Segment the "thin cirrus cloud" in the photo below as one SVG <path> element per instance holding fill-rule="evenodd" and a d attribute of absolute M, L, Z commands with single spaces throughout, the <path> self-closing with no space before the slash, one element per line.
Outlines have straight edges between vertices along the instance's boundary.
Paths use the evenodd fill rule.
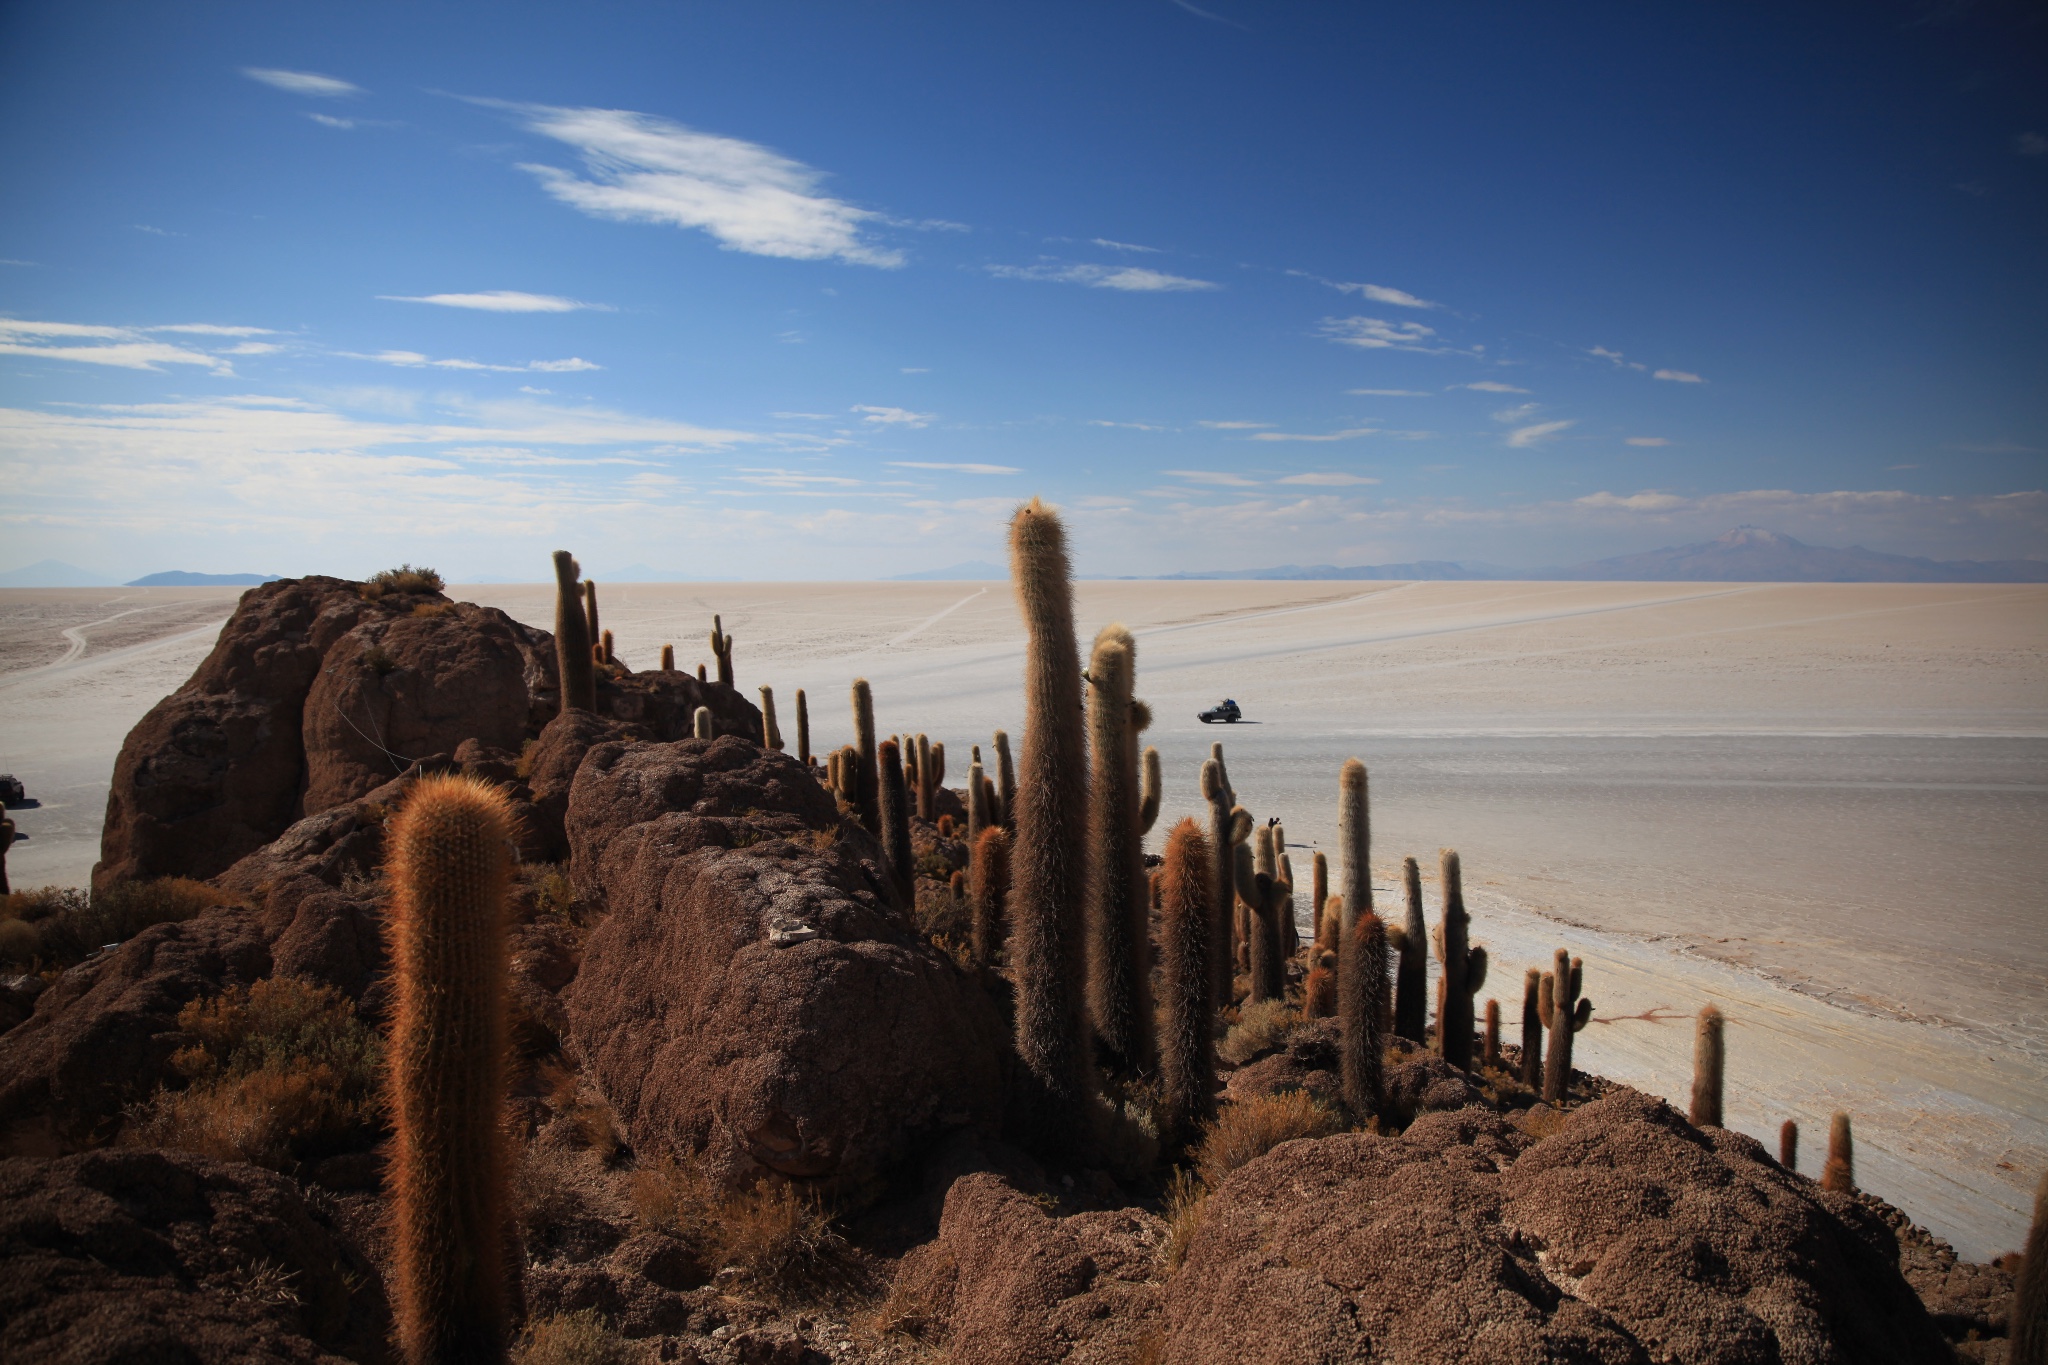
<path fill-rule="evenodd" d="M 1219 421 L 1201 420 L 1195 424 L 1203 428 L 1215 430 L 1256 430 L 1272 427 L 1272 423 L 1257 422 L 1237 420 L 1225 420 Z"/>
<path fill-rule="evenodd" d="M 1107 239 L 1099 237 L 1092 239 L 1093 244 L 1107 249 L 1148 254 L 1160 254 L 1159 248 Z"/>
<path fill-rule="evenodd" d="M 1234 473 L 1215 471 L 1189 470 L 1162 470 L 1162 474 L 1199 484 L 1233 487 L 1259 487 L 1256 481 Z"/>
<path fill-rule="evenodd" d="M 1090 287 L 1142 293 L 1215 291 L 1224 287 L 1216 282 L 1175 275 L 1140 267 L 1114 267 L 1092 264 L 1045 264 L 1028 266 L 990 265 L 988 271 L 999 278 L 1074 283 Z"/>
<path fill-rule="evenodd" d="M 991 464 L 964 462 L 929 462 L 889 461 L 885 465 L 894 468 L 945 471 L 978 475 L 1014 475 L 1022 472 L 1021 468 Z"/>
<path fill-rule="evenodd" d="M 1370 428 L 1356 428 L 1327 433 L 1289 433 L 1268 431 L 1255 433 L 1248 439 L 1265 442 L 1332 442 L 1353 439 L 1373 434 L 1378 429 Z"/>
<path fill-rule="evenodd" d="M 1368 388 L 1347 389 L 1347 394 L 1364 396 L 1407 397 L 1422 397 L 1433 396 L 1432 392 L 1415 390 Z"/>
<path fill-rule="evenodd" d="M 316 73 L 269 68 L 245 67 L 241 71 L 247 77 L 285 92 L 305 96 L 324 98 L 337 98 L 363 93 L 362 88 L 348 81 Z"/>
<path fill-rule="evenodd" d="M 1653 374 L 1653 379 L 1692 384 L 1702 384 L 1706 382 L 1703 377 L 1695 373 L 1672 369 L 1658 369 Z"/>
<path fill-rule="evenodd" d="M 861 414 L 863 422 L 883 426 L 903 426 L 915 429 L 927 427 L 937 414 L 916 412 L 898 407 L 867 405 L 856 405 L 849 410 Z"/>
<path fill-rule="evenodd" d="M 1443 305 L 1420 297 L 1401 289 L 1371 283 L 1338 281 L 1305 271 L 1290 269 L 1285 274 L 1314 281 L 1341 293 L 1358 295 L 1368 300 L 1393 306 L 1424 310 L 1441 309 Z"/>
<path fill-rule="evenodd" d="M 1279 484 L 1332 487 L 1375 485 L 1382 482 L 1376 478 L 1341 472 L 1308 472 L 1286 476 L 1278 480 Z"/>
<path fill-rule="evenodd" d="M 1344 318 L 1331 317 L 1323 319 L 1320 328 L 1321 334 L 1335 343 L 1369 349 L 1388 349 L 1436 354 L 1450 350 L 1439 342 L 1435 330 L 1416 322 L 1392 322 L 1374 317 L 1353 316 Z"/>
<path fill-rule="evenodd" d="M 576 357 L 559 360 L 534 361 L 523 365 L 494 364 L 459 358 L 435 359 L 417 351 L 387 350 L 369 354 L 341 352 L 344 357 L 408 368 L 434 368 L 466 371 L 516 373 L 567 373 L 599 370 L 603 367 Z"/>
<path fill-rule="evenodd" d="M 1575 424 L 1575 420 L 1559 420 L 1550 422 L 1525 426 L 1510 432 L 1506 438 L 1506 445 L 1516 448 L 1527 448 L 1551 439 Z"/>
<path fill-rule="evenodd" d="M 535 162 L 520 164 L 555 199 L 590 216 L 618 221 L 654 223 L 707 232 L 724 249 L 762 256 L 806 260 L 833 260 L 885 268 L 902 266 L 903 254 L 870 241 L 864 229 L 885 217 L 821 192 L 822 172 L 761 145 L 735 138 L 702 132 L 661 117 L 626 110 L 515 104 L 477 99 L 478 103 L 510 111 L 529 131 L 571 146 L 583 155 L 584 175 Z"/>
<path fill-rule="evenodd" d="M 160 373 L 163 365 L 186 365 L 204 367 L 223 375 L 232 375 L 232 363 L 216 355 L 148 338 L 148 329 L 0 318 L 0 354 L 14 355 Z M 198 330 L 206 324 L 180 325 L 179 330 Z"/>
<path fill-rule="evenodd" d="M 1630 437 L 1625 439 L 1625 444 L 1637 447 L 1662 447 L 1670 444 L 1669 438 L 1659 437 Z"/>
<path fill-rule="evenodd" d="M 381 300 L 423 303 L 446 307 L 505 313 L 563 313 L 577 311 L 614 311 L 609 305 L 588 303 L 566 297 L 507 290 L 463 293 L 442 293 L 423 296 L 378 295 Z"/>
<path fill-rule="evenodd" d="M 1450 387 L 1488 393 L 1501 393 L 1528 394 L 1530 390 L 1497 381 L 1485 380 Z"/>

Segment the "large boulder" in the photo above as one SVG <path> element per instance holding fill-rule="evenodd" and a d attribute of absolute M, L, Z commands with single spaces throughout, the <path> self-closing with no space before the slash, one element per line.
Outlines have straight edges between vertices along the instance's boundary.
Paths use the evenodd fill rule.
<path fill-rule="evenodd" d="M 302 1196 L 294 1182 L 258 1168 L 151 1150 L 107 1150 L 56 1160 L 0 1159 L 0 1357 L 17 1365 L 69 1365 L 73 1362 L 378 1362 L 388 1359 L 389 1314 L 376 1270 Z"/>
<path fill-rule="evenodd" d="M 1891 1233 L 1856 1202 L 1783 1171 L 1750 1139 L 1718 1129 L 1695 1130 L 1660 1101 L 1622 1089 L 1574 1111 L 1561 1131 L 1539 1142 L 1481 1108 L 1425 1115 L 1398 1138 L 1352 1133 L 1284 1144 L 1228 1176 L 1210 1197 L 1167 1297 L 1165 1361 L 1186 1363 L 1359 1359 L 1448 1362 L 1947 1362 L 1953 1355 L 1901 1274 Z"/>
<path fill-rule="evenodd" d="M 924 1140 L 962 1126 L 991 1130 L 999 1123 L 1005 1031 L 985 992 L 948 957 L 918 940 L 890 894 L 873 837 L 839 817 L 829 793 L 795 760 L 736 738 L 666 744 L 606 742 L 589 749 L 577 773 L 567 812 L 572 877 L 580 897 L 606 907 L 565 998 L 571 1043 L 641 1152 L 676 1155 L 708 1149 L 735 1179 L 760 1171 L 852 1183 L 875 1175 Z"/>

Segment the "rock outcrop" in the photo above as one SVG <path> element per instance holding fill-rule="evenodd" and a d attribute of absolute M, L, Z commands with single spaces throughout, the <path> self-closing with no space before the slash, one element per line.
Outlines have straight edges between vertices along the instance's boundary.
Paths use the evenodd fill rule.
<path fill-rule="evenodd" d="M 984 992 L 951 959 L 917 939 L 890 894 L 873 838 L 839 816 L 827 792 L 792 758 L 734 739 L 663 744 L 606 742 L 591 749 L 578 770 L 567 814 L 572 878 L 580 895 L 607 908 L 566 997 L 571 1042 L 641 1152 L 680 1154 L 706 1149 L 736 1177 L 750 1170 L 851 1183 L 877 1174 L 925 1139 L 959 1127 L 993 1128 L 999 1120 L 1006 1032 Z"/>
<path fill-rule="evenodd" d="M 1752 1139 L 1718 1129 L 1694 1130 L 1668 1105 L 1620 1088 L 1572 1112 L 1560 1132 L 1539 1142 L 1482 1108 L 1426 1115 L 1397 1138 L 1355 1133 L 1284 1144 L 1231 1174 L 1211 1196 L 1167 1297 L 1167 1362 L 1238 1362 L 1384 1358 L 1428 1362 L 1570 1359 L 1603 1362 L 1947 1362 L 1952 1352 L 1901 1274 L 1892 1234 L 1856 1202 L 1782 1171 Z"/>

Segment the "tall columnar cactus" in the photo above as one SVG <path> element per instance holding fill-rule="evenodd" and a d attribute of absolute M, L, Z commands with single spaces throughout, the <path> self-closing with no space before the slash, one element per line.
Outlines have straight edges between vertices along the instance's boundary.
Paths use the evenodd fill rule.
<path fill-rule="evenodd" d="M 1212 919 L 1208 938 L 1211 976 L 1211 999 L 1218 1010 L 1228 1008 L 1233 999 L 1233 922 L 1236 881 L 1233 832 L 1234 826 L 1233 804 L 1218 761 L 1212 757 L 1201 768 L 1200 788 L 1210 810 L 1206 845 L 1211 856 L 1209 902 Z"/>
<path fill-rule="evenodd" d="M 1694 1070 L 1688 1119 L 1695 1126 L 1723 1127 L 1724 1018 L 1717 1006 L 1709 1002 L 1697 1015 L 1694 1054 Z"/>
<path fill-rule="evenodd" d="M 1148 901 L 1139 818 L 1142 800 L 1134 709 L 1135 640 L 1121 624 L 1110 624 L 1097 635 L 1090 656 L 1087 722 L 1090 754 L 1088 929 L 1088 998 L 1096 1034 L 1122 1074 L 1149 1072 L 1154 1060 Z"/>
<path fill-rule="evenodd" d="M 1316 943 L 1317 952 L 1337 956 L 1341 948 L 1341 936 L 1339 928 L 1341 921 L 1343 900 L 1341 895 L 1333 895 L 1326 899 L 1321 932 Z M 1399 930 L 1395 928 L 1389 931 L 1390 947 L 1393 943 L 1393 935 Z"/>
<path fill-rule="evenodd" d="M 1320 945 L 1323 931 L 1323 919 L 1329 894 L 1328 860 L 1324 852 L 1318 851 L 1313 854 L 1312 877 L 1312 914 L 1313 938 Z"/>
<path fill-rule="evenodd" d="M 891 878 L 901 904 L 907 907 L 914 905 L 914 859 L 909 827 L 910 802 L 897 742 L 892 739 L 883 741 L 879 747 L 880 781 L 880 811 L 883 849 L 888 862 Z"/>
<path fill-rule="evenodd" d="M 693 738 L 703 741 L 709 741 L 716 738 L 715 720 L 712 713 L 708 707 L 698 706 L 693 713 Z"/>
<path fill-rule="evenodd" d="M 585 596 L 585 609 L 589 639 L 594 645 L 602 642 L 602 633 L 598 605 L 597 585 L 594 580 L 586 580 L 583 585 Z"/>
<path fill-rule="evenodd" d="M 1338 968 L 1339 1068 L 1343 1099 L 1356 1121 L 1361 1122 L 1381 1111 L 1384 1099 L 1382 1016 L 1388 988 L 1388 953 L 1385 923 L 1370 912 L 1355 920 L 1350 931 L 1343 936 Z"/>
<path fill-rule="evenodd" d="M 769 686 L 761 686 L 759 690 L 763 727 L 762 747 L 781 752 L 785 747 L 778 724 L 773 689 Z"/>
<path fill-rule="evenodd" d="M 1395 1033 L 1418 1045 L 1430 1032 L 1430 936 L 1421 919 L 1421 868 L 1411 856 L 1401 859 L 1401 884 L 1407 893 L 1407 911 L 1401 920 L 1401 964 L 1395 968 Z"/>
<path fill-rule="evenodd" d="M 1008 736 L 1004 730 L 996 730 L 992 737 L 992 745 L 996 758 L 996 775 L 994 779 L 999 800 L 998 808 L 992 811 L 992 819 L 1001 823 L 1014 834 L 1017 794 L 1017 779 Z"/>
<path fill-rule="evenodd" d="M 17 824 L 10 818 L 0 814 L 0 895 L 10 894 L 6 868 L 7 853 L 17 835 Z"/>
<path fill-rule="evenodd" d="M 1828 1147 L 1821 1183 L 1824 1189 L 1848 1193 L 1855 1191 L 1854 1150 L 1850 1116 L 1845 1112 L 1836 1112 L 1831 1119 Z"/>
<path fill-rule="evenodd" d="M 675 670 L 675 657 L 673 643 L 665 643 L 662 647 L 660 658 L 660 669 L 664 672 L 671 672 Z"/>
<path fill-rule="evenodd" d="M 1540 1004 L 1543 976 L 1539 969 L 1531 968 L 1525 972 L 1525 989 L 1522 1010 L 1521 1041 L 1521 1081 L 1533 1090 L 1543 1082 L 1543 1053 L 1544 1017 Z"/>
<path fill-rule="evenodd" d="M 880 819 L 875 720 L 871 687 L 865 678 L 856 678 L 850 688 L 858 762 L 855 769 L 852 801 L 861 822 L 871 833 L 880 834 Z"/>
<path fill-rule="evenodd" d="M 800 688 L 795 691 L 795 707 L 798 751 L 798 762 L 809 768 L 811 761 L 811 750 L 807 702 L 805 690 Z"/>
<path fill-rule="evenodd" d="M 1487 970 L 1486 949 L 1469 945 L 1469 918 L 1462 899 L 1460 860 L 1455 850 L 1443 849 L 1440 856 L 1442 916 L 1433 935 L 1442 974 L 1442 1001 L 1438 1022 L 1439 1046 L 1446 1063 L 1470 1070 L 1474 995 L 1483 987 Z"/>
<path fill-rule="evenodd" d="M 601 633 L 598 657 L 602 663 L 609 666 L 617 664 L 613 632 L 607 628 Z"/>
<path fill-rule="evenodd" d="M 709 643 L 716 659 L 719 683 L 729 687 L 733 685 L 734 679 L 732 654 L 733 646 L 733 636 L 722 631 L 722 619 L 715 613 L 713 626 L 709 634 Z"/>
<path fill-rule="evenodd" d="M 1035 498 L 1012 519 L 1010 542 L 1013 581 L 1027 632 L 1024 685 L 1026 722 L 1023 769 L 1016 799 L 1010 944 L 1015 990 L 1016 1049 L 1034 1092 L 1027 1106 L 1041 1148 L 1071 1154 L 1083 1144 L 1094 1087 L 1088 1024 L 1080 993 L 1084 956 L 1081 910 L 1085 902 L 1089 780 L 1065 531 L 1057 515 Z"/>
<path fill-rule="evenodd" d="M 931 785 L 926 775 L 930 765 L 931 744 L 927 735 L 921 733 L 906 739 L 904 749 L 906 779 L 912 792 L 917 816 L 929 823 L 933 818 L 931 807 Z"/>
<path fill-rule="evenodd" d="M 472 778 L 436 775 L 417 782 L 387 831 L 393 1007 L 389 1051 L 389 1107 L 394 1133 L 386 1181 L 392 1220 L 393 1284 L 399 1341 L 410 1365 L 503 1360 L 508 1340 L 508 1171 L 503 1116 L 509 1031 L 506 992 L 509 967 L 506 912 L 515 817 L 500 789 Z"/>
<path fill-rule="evenodd" d="M 931 804 L 935 813 L 938 794 L 943 788 L 946 771 L 946 755 L 944 742 L 934 742 L 930 748 L 930 762 L 920 766 L 920 779 L 932 792 Z"/>
<path fill-rule="evenodd" d="M 1338 842 L 1343 861 L 1340 873 L 1340 891 L 1345 901 L 1340 931 L 1348 936 L 1359 917 L 1374 912 L 1369 864 L 1370 836 L 1368 797 L 1368 775 L 1365 765 L 1354 757 L 1345 761 L 1340 773 L 1340 785 Z"/>
<path fill-rule="evenodd" d="M 1215 919 L 1211 903 L 1214 892 L 1211 851 L 1192 818 L 1182 820 L 1169 834 L 1157 880 L 1160 892 L 1160 1055 L 1161 1107 L 1159 1127 L 1163 1148 L 1170 1153 L 1189 1145 L 1214 1110 L 1215 1068 L 1213 1016 L 1209 960 L 1210 934 Z"/>
<path fill-rule="evenodd" d="M 981 831 L 991 823 L 989 817 L 985 774 L 979 759 L 978 754 L 969 767 L 966 788 L 966 799 L 968 827 L 968 840 L 971 845 L 979 839 Z"/>
<path fill-rule="evenodd" d="M 1583 965 L 1581 960 L 1570 957 L 1565 949 L 1556 952 L 1553 972 L 1546 975 L 1538 1002 L 1543 1022 L 1550 1035 L 1544 1073 L 1543 1100 L 1553 1106 L 1562 1106 L 1568 1097 L 1573 1067 L 1573 1039 L 1590 1021 L 1593 1006 L 1590 1000 L 1581 998 Z"/>
<path fill-rule="evenodd" d="M 1482 1061 L 1482 1069 L 1496 1069 L 1501 1065 L 1500 1042 L 1500 1032 L 1501 1012 L 1498 1000 L 1490 997 L 1486 1003 L 1484 1014 Z"/>
<path fill-rule="evenodd" d="M 558 586 L 555 628 L 561 708 L 593 711 L 595 707 L 595 677 L 592 659 L 592 645 L 578 581 L 579 567 L 569 551 L 555 551 L 553 557 Z"/>
<path fill-rule="evenodd" d="M 1277 865 L 1272 852 L 1272 828 L 1269 824 L 1256 830 L 1256 850 L 1243 844 L 1235 846 L 1233 860 L 1234 890 L 1247 908 L 1247 961 L 1251 1001 L 1282 999 L 1284 993 L 1278 917 L 1292 890 L 1278 878 Z"/>
<path fill-rule="evenodd" d="M 1779 1136 L 1779 1163 L 1788 1172 L 1796 1171 L 1799 1131 L 1796 1120 L 1787 1119 L 1781 1124 Z"/>
<path fill-rule="evenodd" d="M 1003 947 L 1006 923 L 1005 907 L 1010 881 L 1010 835 L 1000 825 L 990 825 L 972 842 L 970 860 L 970 895 L 972 904 L 971 949 L 974 961 L 983 968 L 993 966 L 996 955 Z"/>
<path fill-rule="evenodd" d="M 2009 1359 L 2012 1365 L 2048 1365 L 2048 1174 L 2044 1176 L 2036 1191 L 2031 1225 L 2016 1278 L 2014 1296 L 2009 1313 Z"/>

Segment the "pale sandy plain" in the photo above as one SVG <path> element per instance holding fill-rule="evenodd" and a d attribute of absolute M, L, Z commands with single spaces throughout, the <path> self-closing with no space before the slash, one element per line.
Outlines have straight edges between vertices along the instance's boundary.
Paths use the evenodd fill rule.
<path fill-rule="evenodd" d="M 1831 1111 L 1855 1114 L 1861 1180 L 1978 1259 L 2022 1243 L 2032 1186 L 2048 1163 L 2048 587 L 2024 586 L 1453 583 L 1103 582 L 1076 585 L 1082 638 L 1114 619 L 1138 633 L 1140 692 L 1154 705 L 1170 810 L 1152 836 L 1199 805 L 1196 772 L 1211 740 L 1223 739 L 1240 800 L 1285 822 L 1297 869 L 1333 841 L 1337 767 L 1354 754 L 1372 769 L 1375 874 L 1386 894 L 1406 853 L 1433 869 L 1440 845 L 1462 850 L 1477 939 L 1493 951 L 1491 990 L 1515 1018 L 1522 971 L 1564 945 L 1583 956 L 1597 1020 L 1580 1041 L 1583 1065 L 1682 1102 L 1689 1079 L 1691 1015 L 1710 998 L 1730 1016 L 1729 1119 L 1773 1147 L 1781 1119 L 1800 1121 L 1803 1168 L 1815 1170 Z M 649 666 L 666 640 L 694 667 L 714 610 L 734 636 L 741 685 L 774 685 L 791 739 L 794 689 L 807 689 L 819 748 L 847 740 L 849 679 L 872 679 L 881 726 L 943 739 L 957 784 L 972 744 L 1021 727 L 1021 630 L 1006 584 L 603 585 L 601 606 L 627 661 Z M 20 774 L 45 804 L 16 814 L 28 837 L 9 858 L 16 884 L 83 881 L 94 859 L 109 767 L 127 728 L 203 658 L 236 590 L 0 591 L 0 769 Z M 551 587 L 475 586 L 457 594 L 550 626 Z M 1193 713 L 1229 694 L 1256 724 L 1201 726 Z"/>

